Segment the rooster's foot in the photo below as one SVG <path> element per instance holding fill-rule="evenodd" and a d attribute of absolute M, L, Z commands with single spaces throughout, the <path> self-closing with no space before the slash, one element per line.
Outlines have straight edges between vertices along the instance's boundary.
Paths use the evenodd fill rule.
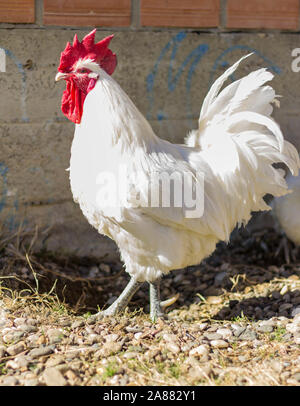
<path fill-rule="evenodd" d="M 136 281 L 136 279 L 132 277 L 127 285 L 123 291 L 120 295 L 106 310 L 102 311 L 99 312 L 95 315 L 97 319 L 100 319 L 106 316 L 113 316 L 120 312 L 121 312 L 125 309 L 132 297 L 140 287 L 143 283 L 144 282 L 140 282 Z"/>
<path fill-rule="evenodd" d="M 150 317 L 152 321 L 152 322 L 156 322 L 158 318 L 164 318 L 165 316 L 161 307 L 160 300 L 160 281 L 156 281 L 156 282 L 149 283 L 150 287 Z"/>
<path fill-rule="evenodd" d="M 289 246 L 289 242 L 286 236 L 284 234 L 281 239 L 280 243 L 275 253 L 275 258 L 282 250 L 284 257 L 284 258 L 287 264 L 290 264 L 291 254 L 290 248 Z"/>

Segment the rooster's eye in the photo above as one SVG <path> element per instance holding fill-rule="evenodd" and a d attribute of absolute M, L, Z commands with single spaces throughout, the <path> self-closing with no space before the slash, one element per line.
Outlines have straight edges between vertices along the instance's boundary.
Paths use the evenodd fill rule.
<path fill-rule="evenodd" d="M 84 68 L 82 68 L 77 71 L 77 72 L 81 74 L 88 73 L 88 70 Z"/>

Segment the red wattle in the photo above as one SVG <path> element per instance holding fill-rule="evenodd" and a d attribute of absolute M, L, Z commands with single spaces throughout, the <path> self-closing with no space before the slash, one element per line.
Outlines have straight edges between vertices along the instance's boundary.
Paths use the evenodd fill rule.
<path fill-rule="evenodd" d="M 61 108 L 64 115 L 71 121 L 77 124 L 81 122 L 83 111 L 84 102 L 87 94 L 93 89 L 95 85 L 97 80 L 92 77 L 89 81 L 86 89 L 79 89 L 76 85 L 75 81 L 71 77 L 67 82 L 66 89 L 63 93 L 62 99 L 62 103 Z"/>

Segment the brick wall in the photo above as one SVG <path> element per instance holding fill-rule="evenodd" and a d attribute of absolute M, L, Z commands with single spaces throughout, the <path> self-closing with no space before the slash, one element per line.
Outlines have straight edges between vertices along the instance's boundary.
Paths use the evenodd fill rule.
<path fill-rule="evenodd" d="M 213 28 L 221 31 L 261 29 L 299 31 L 299 0 L 167 0 L 36 0 L 14 0 L 8 1 L 0 0 L 0 24 L 20 24 L 44 26 L 101 27 L 122 27 L 126 29 L 138 29 L 145 30 L 153 28 L 179 28 L 204 29 Z"/>

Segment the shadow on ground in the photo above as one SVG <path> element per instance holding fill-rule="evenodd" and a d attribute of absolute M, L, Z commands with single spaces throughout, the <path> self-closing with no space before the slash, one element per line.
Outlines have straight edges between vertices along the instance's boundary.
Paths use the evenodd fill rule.
<path fill-rule="evenodd" d="M 289 317 L 294 307 L 300 304 L 300 290 L 290 291 L 289 306 L 284 306 L 285 297 L 277 289 L 275 281 L 283 279 L 300 280 L 300 260 L 299 249 L 271 228 L 264 231 L 250 232 L 246 229 L 234 231 L 229 244 L 219 243 L 214 253 L 199 265 L 180 270 L 174 270 L 162 280 L 162 301 L 178 293 L 180 294 L 178 301 L 168 309 L 180 308 L 187 309 L 189 305 L 200 303 L 208 297 L 223 295 L 226 304 L 213 315 L 217 319 L 231 319 L 242 315 L 255 319 L 263 319 L 278 315 Z M 60 299 L 78 313 L 94 312 L 112 303 L 126 285 L 129 278 L 120 261 L 108 263 L 103 259 L 57 255 L 48 252 L 26 255 L 26 249 L 18 239 L 18 243 L 12 242 L 3 247 L 0 261 L 2 286 L 21 293 L 30 286 L 42 293 L 48 292 L 52 289 Z M 148 313 L 149 307 L 148 288 L 146 283 L 135 296 L 130 305 L 130 309 L 141 308 Z M 253 290 L 255 297 L 242 296 L 237 300 L 230 300 L 230 294 L 247 292 Z M 267 297 L 260 294 L 260 287 L 267 283 L 270 284 Z M 290 304 L 293 298 L 295 306 Z"/>

